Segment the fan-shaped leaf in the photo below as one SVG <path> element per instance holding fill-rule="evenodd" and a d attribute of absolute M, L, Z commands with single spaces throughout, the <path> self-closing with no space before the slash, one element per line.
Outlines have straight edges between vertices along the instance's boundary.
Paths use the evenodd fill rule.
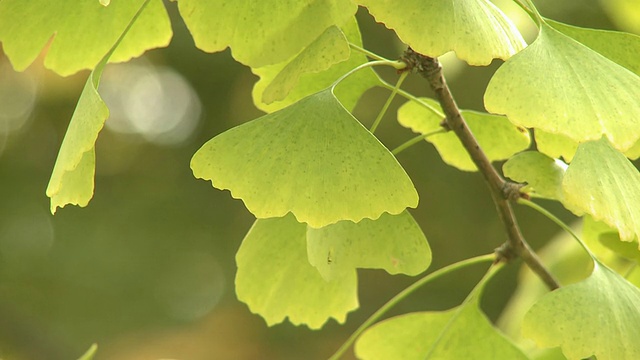
<path fill-rule="evenodd" d="M 552 134 L 535 128 L 535 139 L 538 151 L 549 156 L 550 157 L 556 159 L 562 157 L 567 162 L 571 162 L 578 146 L 577 142 L 561 134 Z"/>
<path fill-rule="evenodd" d="M 543 23 L 540 34 L 534 43 L 502 65 L 494 75 L 488 86 L 484 97 L 485 105 L 490 112 L 507 115 L 512 122 L 521 126 L 538 128 L 554 134 L 562 134 L 578 142 L 597 140 L 604 134 L 618 150 L 624 151 L 633 146 L 640 137 L 640 104 L 637 100 L 640 96 L 640 77 L 596 52 Z"/>
<path fill-rule="evenodd" d="M 291 214 L 282 218 L 260 219 L 256 221 L 246 236 L 236 256 L 238 269 L 236 276 L 236 291 L 238 299 L 246 303 L 253 312 L 261 315 L 270 326 L 282 322 L 287 316 L 294 325 L 305 324 L 313 329 L 319 328 L 331 317 L 341 323 L 345 321 L 346 314 L 358 307 L 356 270 L 346 273 L 330 282 L 325 281 L 314 267 L 309 264 L 306 254 L 306 225 L 297 222 Z"/>
<path fill-rule="evenodd" d="M 527 131 L 512 124 L 505 117 L 464 110 L 461 113 L 486 155 L 491 161 L 507 159 L 514 154 L 527 148 L 531 142 Z M 426 140 L 432 143 L 436 148 L 445 162 L 450 165 L 466 171 L 477 171 L 476 167 L 461 143 L 453 132 L 429 136 Z M 426 134 L 440 128 L 440 123 L 444 118 L 415 102 L 406 102 L 398 111 L 398 120 L 400 124 L 411 129 L 415 132 Z M 422 98 L 422 100 L 437 110 L 441 111 L 439 104 L 431 99 Z"/>
<path fill-rule="evenodd" d="M 539 152 L 533 151 L 530 151 L 517 154 L 508 160 L 503 166 L 503 171 L 504 175 L 518 182 L 527 184 L 522 190 L 528 193 L 533 192 L 536 196 L 557 200 L 562 200 L 562 181 L 567 165 L 558 160 L 554 160 Z"/>
<path fill-rule="evenodd" d="M 180 12 L 195 41 L 197 47 L 207 52 L 219 52 L 230 46 L 234 58 L 240 62 L 253 68 L 278 63 L 294 56 L 332 25 L 342 26 L 357 11 L 357 6 L 347 0 L 285 0 L 276 2 L 240 0 L 235 1 L 221 0 L 206 1 L 192 0 L 180 0 L 178 4 Z"/>
<path fill-rule="evenodd" d="M 112 47 L 145 0 L 117 1 L 107 7 L 103 6 L 97 1 L 2 0 L 0 4 L 0 41 L 5 52 L 16 70 L 22 71 L 28 67 L 43 50 L 49 40 L 53 37 L 44 62 L 46 67 L 62 75 L 70 75 L 82 69 L 93 69 Z M 115 62 L 128 60 L 141 54 L 148 49 L 167 46 L 172 36 L 171 25 L 166 11 L 161 0 L 153 0 L 145 9 L 109 61 Z"/>
<path fill-rule="evenodd" d="M 191 166 L 196 177 L 211 180 L 214 186 L 221 189 L 229 189 L 234 197 L 242 199 L 249 210 L 258 218 L 280 217 L 291 211 L 298 220 L 317 228 L 343 220 L 359 221 L 365 218 L 377 219 L 382 213 L 398 214 L 408 207 L 417 207 L 418 195 L 410 179 L 391 153 L 345 109 L 328 89 L 308 97 L 284 109 L 229 130 L 206 143 L 193 157 Z"/>
<path fill-rule="evenodd" d="M 331 281 L 353 271 L 356 268 L 382 268 L 391 274 L 403 273 L 409 275 L 416 275 L 426 270 L 431 262 L 431 251 L 426 238 L 419 226 L 408 212 L 404 212 L 398 215 L 384 214 L 376 220 L 364 219 L 357 223 L 349 221 L 343 221 L 318 229 L 309 227 L 307 231 L 307 249 L 309 262 L 316 267 L 325 279 Z"/>
<path fill-rule="evenodd" d="M 402 41 L 410 46 L 417 52 L 435 58 L 453 50 L 459 58 L 472 65 L 489 65 L 494 58 L 507 59 L 514 54 L 524 48 L 526 44 L 515 26 L 497 7 L 487 0 L 464 0 L 460 1 L 444 0 L 423 1 L 419 0 L 403 1 L 375 0 L 359 0 L 358 3 L 368 8 L 369 12 L 380 22 L 394 30 Z"/>
<path fill-rule="evenodd" d="M 618 229 L 622 240 L 630 241 L 640 234 L 640 174 L 627 158 L 612 147 L 605 138 L 597 141 L 587 142 L 580 145 L 572 162 L 565 173 L 562 184 L 564 204 L 568 209 L 579 215 L 586 213 L 590 214 L 597 220 L 601 220 L 611 226 Z"/>
<path fill-rule="evenodd" d="M 546 347 L 561 346 L 564 354 L 570 359 L 582 359 L 594 355 L 600 360 L 630 360 L 640 358 L 640 306 L 640 290 L 616 273 L 596 261 L 592 275 L 582 282 L 561 288 L 548 294 L 535 304 L 526 315 L 523 324 L 523 334 L 536 341 L 539 346 Z"/>

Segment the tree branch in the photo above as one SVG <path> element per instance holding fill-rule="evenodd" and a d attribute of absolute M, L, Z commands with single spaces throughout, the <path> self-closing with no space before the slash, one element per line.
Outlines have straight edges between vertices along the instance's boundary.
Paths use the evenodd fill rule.
<path fill-rule="evenodd" d="M 455 133 L 468 153 L 485 180 L 489 188 L 500 219 L 504 225 L 508 240 L 496 250 L 497 256 L 497 261 L 503 261 L 507 262 L 519 256 L 539 278 L 552 290 L 559 288 L 559 283 L 542 264 L 523 237 L 512 209 L 511 202 L 520 197 L 519 185 L 512 182 L 508 182 L 498 173 L 484 153 L 465 121 L 449 89 L 442 72 L 442 68 L 437 59 L 422 55 L 409 48 L 403 56 L 402 60 L 408 64 L 407 69 L 420 73 L 429 83 L 437 98 L 445 114 L 447 127 Z"/>

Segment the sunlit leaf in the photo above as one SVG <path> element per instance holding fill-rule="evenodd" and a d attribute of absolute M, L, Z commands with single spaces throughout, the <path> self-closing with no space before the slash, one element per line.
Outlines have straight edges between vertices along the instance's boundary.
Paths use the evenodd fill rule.
<path fill-rule="evenodd" d="M 564 204 L 568 209 L 579 215 L 586 213 L 592 215 L 596 220 L 600 220 L 617 229 L 622 240 L 631 241 L 640 234 L 640 173 L 627 158 L 612 147 L 605 138 L 597 141 L 587 142 L 580 145 L 572 162 L 565 173 L 562 184 Z"/>
<path fill-rule="evenodd" d="M 494 75 L 487 88 L 484 98 L 486 110 L 494 113 L 507 115 L 513 123 L 526 127 L 540 129 L 555 134 L 562 134 L 578 142 L 597 140 L 604 134 L 618 150 L 624 151 L 633 146 L 640 137 L 640 104 L 637 100 L 640 96 L 640 77 L 623 67 L 543 23 L 539 36 L 534 43 L 502 65 Z"/>
<path fill-rule="evenodd" d="M 239 0 L 235 1 L 221 0 L 206 1 L 192 0 L 179 0 L 178 5 L 180 13 L 193 37 L 197 47 L 207 52 L 218 52 L 230 47 L 234 58 L 238 61 L 253 68 L 278 63 L 292 57 L 316 39 L 329 27 L 333 25 L 341 26 L 356 13 L 357 6 L 348 0 L 305 0 L 259 1 Z"/>
<path fill-rule="evenodd" d="M 307 250 L 309 262 L 316 267 L 324 278 L 330 281 L 352 271 L 356 268 L 381 268 L 392 274 L 402 273 L 409 275 L 416 275 L 427 269 L 431 261 L 431 251 L 424 234 L 411 215 L 406 211 L 398 215 L 384 214 L 376 220 L 364 219 L 357 223 L 349 221 L 343 221 L 318 229 L 309 227 L 307 231 Z"/>
<path fill-rule="evenodd" d="M 552 134 L 535 128 L 535 139 L 538 151 L 552 158 L 562 158 L 567 162 L 571 162 L 578 146 L 577 142 L 561 134 Z"/>
<path fill-rule="evenodd" d="M 47 48 L 44 63 L 46 67 L 62 75 L 70 75 L 82 69 L 93 69 L 114 45 L 145 0 L 116 1 L 107 7 L 103 6 L 97 1 L 2 0 L 0 4 L 0 39 L 4 52 L 8 57 L 16 70 L 22 71 L 32 63 L 52 39 L 51 45 Z M 167 46 L 172 36 L 170 21 L 162 1 L 152 0 L 108 61 L 115 62 L 126 61 L 141 54 L 149 49 Z"/>
<path fill-rule="evenodd" d="M 523 324 L 523 335 L 533 339 L 539 346 L 546 347 L 561 346 L 564 354 L 570 359 L 583 359 L 595 354 L 598 360 L 631 360 L 640 358 L 640 306 L 640 290 L 622 277 L 596 261 L 592 275 L 582 282 L 561 288 L 548 294 L 535 304 L 526 315 Z"/>
<path fill-rule="evenodd" d="M 478 142 L 490 161 L 502 160 L 510 157 L 514 154 L 529 147 L 530 139 L 527 131 L 514 125 L 502 116 L 493 115 L 466 110 L 462 110 L 461 113 Z M 450 165 L 466 171 L 477 171 L 476 167 L 460 141 L 453 132 L 446 133 L 429 136 L 426 140 L 432 143 L 436 148 L 445 162 Z M 398 120 L 400 124 L 411 129 L 415 132 L 426 134 L 440 128 L 443 118 L 415 102 L 411 101 L 404 104 L 398 111 Z M 423 98 L 422 100 L 441 112 L 439 104 L 435 100 Z"/>
<path fill-rule="evenodd" d="M 211 180 L 214 186 L 220 189 L 229 189 L 233 197 L 242 199 L 249 210 L 258 218 L 281 217 L 291 211 L 298 220 L 317 228 L 343 220 L 359 221 L 365 218 L 377 219 L 382 213 L 399 214 L 408 207 L 417 207 L 418 195 L 409 177 L 390 152 L 341 105 L 328 88 L 286 108 L 226 131 L 207 142 L 192 158 L 191 167 L 196 177 Z"/>
<path fill-rule="evenodd" d="M 330 282 L 325 281 L 316 268 L 308 263 L 306 249 L 306 233 L 307 225 L 298 223 L 293 216 L 288 215 L 282 218 L 262 219 L 257 220 L 246 236 L 236 256 L 238 268 L 235 281 L 238 299 L 246 303 L 252 312 L 261 315 L 270 326 L 282 322 L 287 316 L 294 325 L 304 324 L 313 329 L 319 328 L 331 317 L 341 323 L 345 321 L 347 313 L 358 307 L 356 270 L 346 273 Z"/>
<path fill-rule="evenodd" d="M 368 8 L 369 12 L 380 22 L 397 33 L 398 37 L 417 52 L 435 58 L 453 50 L 459 58 L 472 65 L 489 65 L 494 58 L 507 59 L 514 54 L 524 48 L 526 44 L 515 26 L 497 7 L 487 0 L 465 0 L 461 1 L 443 0 L 423 1 L 419 0 L 403 1 L 375 0 L 359 0 L 358 3 Z"/>
<path fill-rule="evenodd" d="M 503 166 L 503 174 L 515 181 L 528 184 L 522 190 L 540 197 L 558 200 L 562 200 L 562 181 L 567 165 L 558 160 L 554 160 L 539 152 L 533 151 L 530 151 L 517 154 L 508 160 Z"/>
<path fill-rule="evenodd" d="M 325 89 L 344 74 L 367 61 L 366 57 L 361 52 L 351 51 L 348 60 L 334 64 L 326 70 L 318 72 L 308 72 L 301 74 L 296 84 L 282 101 L 278 101 L 268 104 L 263 101 L 264 92 L 271 84 L 282 70 L 289 66 L 293 60 L 288 60 L 278 64 L 257 68 L 251 70 L 261 78 L 254 86 L 252 93 L 254 104 L 260 109 L 266 112 L 273 112 L 281 109 L 303 98 Z M 347 109 L 352 110 L 360 96 L 368 89 L 381 83 L 371 68 L 365 68 L 353 74 L 338 84 L 335 90 L 336 96 Z M 353 18 L 343 26 L 342 30 L 348 41 L 359 46 L 363 46 L 357 22 Z"/>
<path fill-rule="evenodd" d="M 91 346 L 78 360 L 92 360 L 94 357 L 96 353 L 98 348 L 97 344 L 93 343 Z"/>

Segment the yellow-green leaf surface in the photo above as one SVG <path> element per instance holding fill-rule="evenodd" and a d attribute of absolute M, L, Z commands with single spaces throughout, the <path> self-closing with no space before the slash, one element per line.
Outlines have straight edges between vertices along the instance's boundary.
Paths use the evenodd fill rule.
<path fill-rule="evenodd" d="M 190 162 L 195 177 L 212 181 L 216 188 L 230 190 L 233 197 L 242 199 L 249 210 L 258 218 L 281 217 L 291 211 L 298 220 L 317 228 L 343 220 L 359 221 L 364 218 L 377 219 L 382 213 L 399 214 L 408 207 L 417 207 L 418 195 L 408 175 L 389 151 L 340 104 L 331 91 L 327 89 L 304 99 L 286 108 L 231 129 L 213 138 L 198 150 Z"/>
<path fill-rule="evenodd" d="M 535 304 L 525 316 L 523 326 L 523 335 L 534 340 L 540 347 L 550 347 L 561 346 L 564 354 L 569 359 L 583 359 L 595 354 L 598 360 L 640 360 L 640 290 L 618 274 L 596 261 L 592 275 L 585 280 L 559 289 L 548 294 Z"/>
<path fill-rule="evenodd" d="M 333 64 L 327 69 L 322 71 L 301 73 L 295 86 L 289 90 L 287 95 L 284 99 L 270 103 L 263 101 L 265 92 L 282 72 L 291 65 L 300 54 L 296 55 L 293 59 L 287 60 L 281 63 L 258 68 L 251 70 L 261 78 L 254 86 L 252 93 L 254 104 L 260 109 L 266 112 L 273 112 L 283 108 L 303 98 L 323 90 L 328 87 L 344 74 L 367 61 L 366 57 L 361 52 L 351 51 L 348 60 Z M 357 101 L 364 92 L 370 88 L 380 84 L 379 79 L 371 68 L 365 68 L 351 75 L 337 85 L 335 92 L 336 96 L 347 109 L 352 110 L 355 106 Z M 342 30 L 348 41 L 358 46 L 363 46 L 357 22 L 352 19 L 343 26 Z M 342 40 L 332 45 L 337 48 L 331 52 L 340 52 L 344 44 Z M 326 63 L 327 62 L 319 59 L 317 64 Z M 298 69 L 297 65 L 291 69 Z"/>
<path fill-rule="evenodd" d="M 529 147 L 530 137 L 526 130 L 514 125 L 502 116 L 492 115 L 473 111 L 463 110 L 461 113 L 478 142 L 490 161 L 503 160 L 509 158 L 514 154 Z M 453 132 L 429 136 L 426 140 L 430 142 L 436 147 L 444 162 L 465 171 L 476 171 L 477 169 L 462 144 Z M 439 129 L 443 117 L 413 101 L 409 101 L 398 109 L 398 120 L 400 124 L 411 129 L 415 132 L 425 134 Z M 422 98 L 421 100 L 441 112 L 439 104 L 432 99 Z"/>
<path fill-rule="evenodd" d="M 503 172 L 505 176 L 515 181 L 528 184 L 521 190 L 535 196 L 557 200 L 562 200 L 562 181 L 567 165 L 559 160 L 555 160 L 539 152 L 533 151 L 528 151 L 517 154 L 508 160 L 503 166 Z"/>
<path fill-rule="evenodd" d="M 403 273 L 409 275 L 416 275 L 426 270 L 431 262 L 431 251 L 425 235 L 411 215 L 406 211 L 398 215 L 383 214 L 379 219 L 375 220 L 364 219 L 357 223 L 349 221 L 343 221 L 318 229 L 309 227 L 307 231 L 307 249 L 309 262 L 316 267 L 325 280 L 331 281 L 352 272 L 356 268 L 382 268 L 391 274 Z"/>
<path fill-rule="evenodd" d="M 555 134 L 562 134 L 578 142 L 597 140 L 604 134 L 618 150 L 624 151 L 632 147 L 640 137 L 640 78 L 636 74 L 604 57 L 595 51 L 543 23 L 538 38 L 528 47 L 501 66 L 490 81 L 484 97 L 485 107 L 492 113 L 507 115 L 513 123 L 526 127 L 540 129 Z"/>
<path fill-rule="evenodd" d="M 236 0 L 237 1 L 219 0 L 203 1 L 197 0 L 179 0 L 178 4 L 180 13 L 193 37 L 197 47 L 206 52 L 218 52 L 230 47 L 233 57 L 238 61 L 253 68 L 281 62 L 292 57 L 316 39 L 329 27 L 333 25 L 341 26 L 356 13 L 357 6 L 348 0 L 290 0 L 268 1 Z"/>
<path fill-rule="evenodd" d="M 96 353 L 98 348 L 97 344 L 93 343 L 91 346 L 78 360 L 92 360 L 94 357 Z"/>
<path fill-rule="evenodd" d="M 562 184 L 564 204 L 568 209 L 579 215 L 587 213 L 613 227 L 619 231 L 621 240 L 630 241 L 640 234 L 640 173 L 626 157 L 612 147 L 607 140 L 603 138 L 597 141 L 587 142 L 580 145 L 572 162 L 565 173 Z"/>
<path fill-rule="evenodd" d="M 472 65 L 489 65 L 494 58 L 506 59 L 524 48 L 526 44 L 515 26 L 497 7 L 487 0 L 435 0 L 427 1 L 417 0 L 403 1 L 381 0 L 359 0 L 358 3 L 368 8 L 369 12 L 380 22 L 397 33 L 398 37 L 417 52 L 432 57 L 438 57 L 453 50 L 459 58 Z"/>
<path fill-rule="evenodd" d="M 552 158 L 556 159 L 561 157 L 567 162 L 571 162 L 578 147 L 578 143 L 564 135 L 549 133 L 539 129 L 535 129 L 535 140 L 538 151 L 547 155 Z"/>
<path fill-rule="evenodd" d="M 638 241 L 636 238 L 634 241 L 630 242 L 621 241 L 618 233 L 614 232 L 608 232 L 600 235 L 599 240 L 604 246 L 613 251 L 618 255 L 627 259 L 637 261 L 635 262 L 640 262 L 640 251 Z"/>
<path fill-rule="evenodd" d="M 620 28 L 626 31 L 633 32 L 640 35 L 640 8 L 635 0 L 600 0 L 599 2 L 603 8 L 609 15 L 609 19 Z"/>
<path fill-rule="evenodd" d="M 298 223 L 293 216 L 288 215 L 282 218 L 260 219 L 256 221 L 246 236 L 236 256 L 238 269 L 235 282 L 238 299 L 246 303 L 252 312 L 259 314 L 263 317 L 269 326 L 282 322 L 287 316 L 294 325 L 305 324 L 313 329 L 319 328 L 331 317 L 341 323 L 345 321 L 347 313 L 358 308 L 356 271 L 353 270 L 330 282 L 325 281 L 317 270 L 307 262 L 306 239 L 305 241 L 307 225 Z"/>
<path fill-rule="evenodd" d="M 114 45 L 145 0 L 115 1 L 107 7 L 103 6 L 97 1 L 1 0 L 0 5 L 0 40 L 4 51 L 17 71 L 21 71 L 27 68 L 43 50 L 52 38 L 51 46 L 46 51 L 45 66 L 59 74 L 66 76 L 83 69 L 93 69 Z M 172 32 L 169 18 L 161 0 L 153 0 L 145 9 L 111 58 L 112 62 L 126 61 L 141 54 L 148 49 L 167 46 L 171 40 Z"/>

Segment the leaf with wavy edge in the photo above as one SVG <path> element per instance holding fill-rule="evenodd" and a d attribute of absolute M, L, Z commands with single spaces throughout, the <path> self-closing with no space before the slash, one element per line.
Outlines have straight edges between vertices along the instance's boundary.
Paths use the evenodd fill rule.
<path fill-rule="evenodd" d="M 143 0 L 116 1 L 107 7 L 102 6 L 98 1 L 2 0 L 0 4 L 0 40 L 3 50 L 16 70 L 21 71 L 27 68 L 43 50 L 52 37 L 51 45 L 46 51 L 44 66 L 63 76 L 70 75 L 82 69 L 94 69 L 104 56 L 111 49 L 142 4 Z M 147 50 L 168 45 L 172 36 L 170 20 L 161 0 L 154 0 L 148 5 L 110 58 L 109 62 L 121 62 L 139 56 Z"/>
<path fill-rule="evenodd" d="M 417 207 L 418 195 L 408 175 L 389 151 L 342 106 L 329 89 L 304 99 L 286 108 L 231 129 L 213 138 L 198 150 L 190 162 L 195 177 L 211 180 L 214 186 L 220 189 L 229 189 L 234 197 L 242 199 L 249 211 L 259 218 L 280 217 L 291 211 L 298 220 L 317 228 L 343 220 L 359 221 L 364 218 L 377 219 L 382 213 L 399 214 L 408 207 Z"/>
<path fill-rule="evenodd" d="M 618 150 L 624 151 L 632 147 L 640 138 L 640 104 L 637 100 L 640 96 L 640 77 L 582 44 L 543 23 L 539 36 L 529 47 L 510 59 L 498 69 L 489 83 L 484 97 L 485 107 L 492 113 L 507 115 L 513 123 L 529 128 L 533 127 L 555 134 L 562 134 L 578 142 L 597 140 L 604 134 Z"/>
<path fill-rule="evenodd" d="M 515 181 L 528 184 L 521 190 L 527 193 L 533 193 L 535 196 L 562 201 L 562 181 L 567 165 L 558 160 L 555 160 L 539 152 L 533 151 L 529 151 L 517 154 L 508 160 L 503 166 L 503 172 L 505 176 Z"/>
<path fill-rule="evenodd" d="M 193 37 L 197 47 L 206 52 L 218 52 L 230 47 L 234 59 L 253 68 L 278 63 L 287 59 L 298 53 L 332 25 L 342 26 L 357 11 L 357 6 L 348 0 L 295 0 L 261 1 L 239 0 L 234 1 L 222 0 L 213 0 L 204 2 L 199 0 L 179 0 L 178 5 L 180 13 Z"/>
<path fill-rule="evenodd" d="M 419 0 L 403 1 L 379 0 L 359 0 L 358 3 L 366 7 L 377 21 L 394 30 L 400 39 L 419 53 L 432 57 L 438 57 L 450 51 L 455 51 L 457 57 L 472 65 L 489 65 L 494 58 L 507 59 L 525 47 L 526 44 L 515 26 L 497 7 L 487 0 L 441 0 L 423 1 Z"/>

